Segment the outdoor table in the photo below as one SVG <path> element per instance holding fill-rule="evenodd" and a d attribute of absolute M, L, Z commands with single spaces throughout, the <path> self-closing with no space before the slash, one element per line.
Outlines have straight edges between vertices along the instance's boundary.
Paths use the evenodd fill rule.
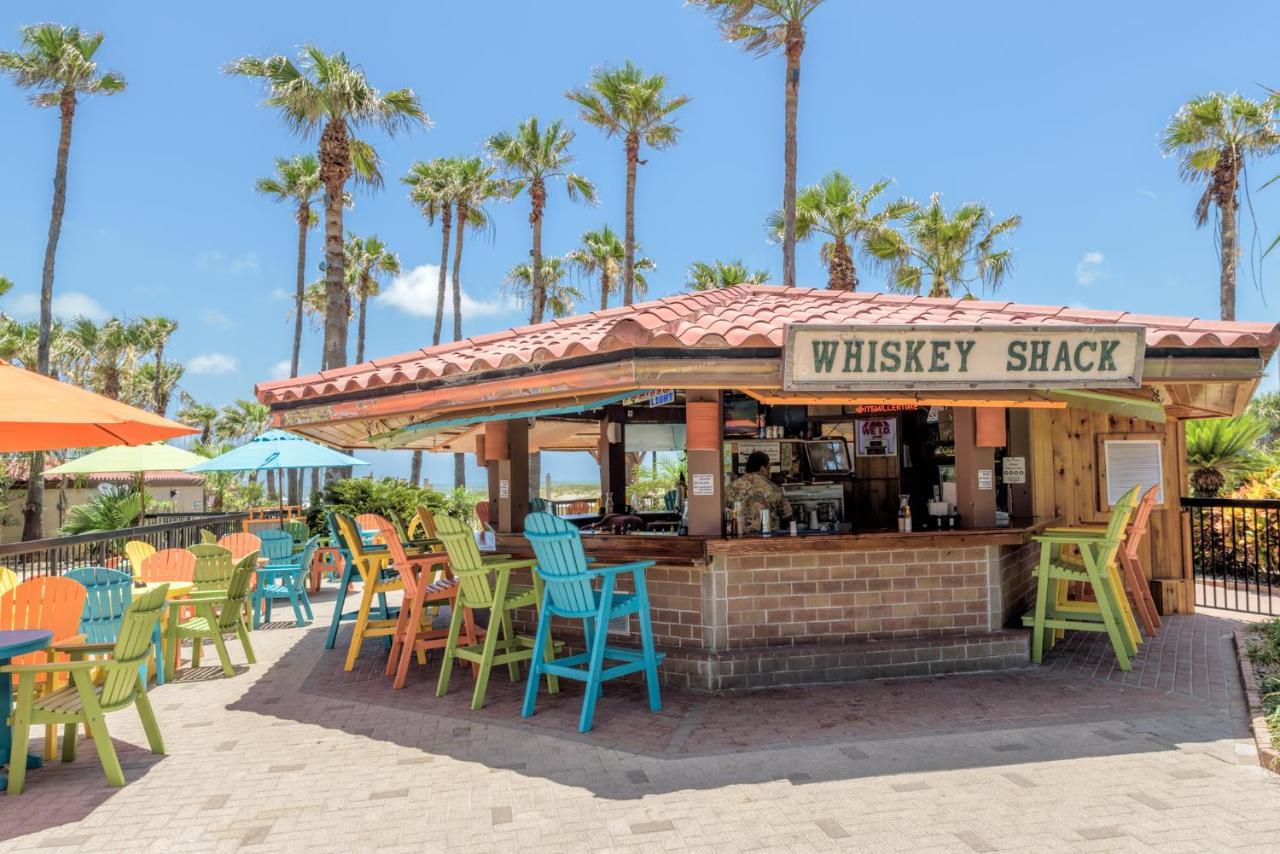
<path fill-rule="evenodd" d="M 0 666 L 8 665 L 14 657 L 46 648 L 52 643 L 53 633 L 48 630 L 0 630 Z M 12 712 L 12 690 L 13 678 L 11 674 L 0 673 L 0 716 L 4 716 L 0 723 L 0 762 L 7 763 L 12 747 L 12 731 L 7 721 Z M 36 768 L 42 766 L 42 758 L 28 753 L 27 768 Z M 7 775 L 0 774 L 0 786 L 7 785 Z"/>

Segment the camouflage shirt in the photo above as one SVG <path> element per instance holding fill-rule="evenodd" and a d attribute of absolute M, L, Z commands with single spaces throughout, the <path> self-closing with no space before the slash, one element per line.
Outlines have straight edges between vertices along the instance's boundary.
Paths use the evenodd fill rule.
<path fill-rule="evenodd" d="M 740 534 L 757 534 L 761 532 L 761 510 L 769 508 L 771 530 L 775 532 L 781 529 L 785 521 L 793 517 L 792 509 L 784 496 L 782 489 L 766 477 L 758 473 L 746 473 L 735 480 L 726 491 L 726 500 L 731 509 L 734 502 L 740 502 L 745 520 L 745 530 Z"/>

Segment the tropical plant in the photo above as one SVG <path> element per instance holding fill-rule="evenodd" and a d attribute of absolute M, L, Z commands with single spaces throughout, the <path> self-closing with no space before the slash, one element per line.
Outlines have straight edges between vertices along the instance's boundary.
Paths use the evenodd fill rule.
<path fill-rule="evenodd" d="M 151 351 L 154 360 L 149 374 L 152 384 L 150 399 L 156 413 L 163 415 L 167 409 L 168 401 L 175 385 L 183 370 L 181 365 L 173 362 L 166 363 L 164 356 L 166 347 L 171 336 L 178 328 L 178 321 L 160 316 L 142 317 L 138 322 L 138 333 L 142 347 Z"/>
<path fill-rule="evenodd" d="M 364 362 L 366 335 L 366 319 L 368 299 L 379 294 L 381 290 L 381 279 L 388 275 L 394 276 L 400 274 L 401 268 L 398 255 L 388 250 L 385 243 L 375 235 L 364 238 L 349 233 L 345 251 L 352 288 L 358 308 L 356 363 Z"/>
<path fill-rule="evenodd" d="M 273 177 L 259 179 L 255 184 L 255 190 L 276 202 L 291 205 L 295 222 L 298 228 L 294 310 L 294 333 L 291 357 L 290 377 L 297 377 L 299 369 L 303 319 L 303 306 L 308 232 L 319 220 L 312 206 L 321 201 L 322 184 L 318 157 L 309 153 L 287 158 L 279 157 L 275 159 L 275 173 Z"/>
<path fill-rule="evenodd" d="M 388 477 L 378 480 L 367 478 L 346 478 L 333 481 L 321 492 L 316 494 L 308 510 L 308 523 L 312 531 L 318 532 L 327 530 L 325 514 L 331 510 L 352 515 L 375 513 L 397 521 L 406 526 L 415 513 L 418 505 L 424 505 L 433 512 L 450 516 L 470 524 L 474 518 L 475 498 L 466 489 L 456 489 L 449 493 L 414 486 L 401 479 Z"/>
<path fill-rule="evenodd" d="M 686 288 L 691 291 L 707 291 L 742 284 L 764 284 L 770 279 L 770 273 L 763 269 L 751 271 L 740 258 L 727 262 L 716 260 L 711 262 L 695 261 L 686 272 Z"/>
<path fill-rule="evenodd" d="M 38 351 L 40 335 L 40 326 L 38 321 L 22 322 L 6 316 L 0 316 L 0 358 L 17 365 L 27 370 L 35 372 L 37 368 Z"/>
<path fill-rule="evenodd" d="M 53 331 L 52 304 L 56 254 L 65 210 L 69 153 L 74 116 L 81 96 L 117 94 L 126 88 L 125 78 L 114 72 L 99 72 L 95 57 L 104 37 L 102 33 L 83 33 L 78 26 L 62 26 L 51 22 L 22 27 L 22 47 L 16 51 L 0 51 L 0 72 L 10 77 L 17 86 L 32 90 L 31 103 L 38 107 L 58 107 L 60 126 L 55 165 L 53 198 L 42 272 L 39 319 L 39 337 L 35 370 L 43 374 L 49 374 Z M 26 504 L 24 511 L 23 541 L 42 537 L 43 489 L 43 456 L 35 453 L 31 458 Z"/>
<path fill-rule="evenodd" d="M 764 57 L 781 47 L 785 56 L 783 225 L 782 241 L 783 253 L 783 284 L 793 288 L 796 283 L 795 249 L 796 229 L 797 117 L 801 59 L 805 45 L 807 18 L 824 0 L 689 0 L 695 4 L 701 6 L 714 16 L 725 39 L 739 44 L 746 53 Z"/>
<path fill-rule="evenodd" d="M 867 237 L 865 243 L 868 254 L 890 270 L 890 287 L 902 292 L 919 293 L 926 275 L 930 278 L 929 297 L 948 298 L 957 287 L 972 295 L 972 285 L 978 281 L 994 290 L 999 287 L 1012 267 L 1013 255 L 1012 250 L 996 248 L 996 241 L 1021 225 L 1021 217 L 1016 215 L 997 221 L 987 207 L 976 202 L 964 203 L 949 216 L 942 204 L 940 194 L 934 193 L 926 206 L 913 208 L 901 218 L 905 221 L 905 235 L 890 226 L 881 227 Z"/>
<path fill-rule="evenodd" d="M 635 257 L 638 250 L 635 235 L 635 197 L 637 169 L 642 162 L 639 156 L 641 142 L 658 150 L 676 145 L 680 131 L 673 120 L 673 114 L 691 100 L 688 96 L 665 97 L 666 77 L 660 74 L 648 75 L 628 60 L 621 68 L 599 68 L 586 86 L 566 92 L 566 96 L 579 106 L 581 119 L 604 132 L 607 139 L 618 135 L 623 138 L 626 167 L 623 283 L 623 305 L 633 304 L 635 294 Z"/>
<path fill-rule="evenodd" d="M 216 429 L 219 436 L 232 442 L 251 439 L 271 428 L 270 407 L 252 400 L 239 399 L 223 407 L 216 423 Z M 269 469 L 267 473 L 267 494 L 275 494 L 275 470 Z M 255 483 L 257 479 L 257 471 L 249 473 L 249 483 Z"/>
<path fill-rule="evenodd" d="M 208 446 L 213 438 L 214 429 L 220 414 L 215 406 L 202 403 L 186 392 L 179 392 L 179 409 L 176 415 L 177 420 L 200 431 L 198 441 L 200 445 Z"/>
<path fill-rule="evenodd" d="M 570 265 L 562 258 L 551 256 L 543 259 L 542 282 L 545 294 L 546 308 L 552 318 L 561 318 L 574 314 L 575 301 L 583 299 L 583 293 L 567 281 Z M 532 263 L 516 264 L 507 274 L 503 284 L 521 306 L 527 306 L 533 297 L 534 285 L 534 272 Z"/>
<path fill-rule="evenodd" d="M 796 200 L 796 240 L 803 241 L 816 234 L 826 238 L 820 249 L 820 256 L 828 271 L 828 289 L 856 291 L 859 283 L 853 257 L 869 237 L 912 211 L 915 204 L 905 198 L 890 202 L 873 213 L 870 206 L 891 183 L 887 178 L 876 182 L 864 190 L 859 189 L 850 178 L 838 171 L 831 171 L 816 184 L 802 189 Z M 767 229 L 772 239 L 782 241 L 785 231 L 785 218 L 783 210 L 777 210 L 767 219 Z"/>
<path fill-rule="evenodd" d="M 1259 394 L 1249 403 L 1248 412 L 1267 424 L 1267 432 L 1263 440 L 1264 444 L 1270 448 L 1274 448 L 1280 440 L 1280 391 L 1272 391 Z"/>
<path fill-rule="evenodd" d="M 141 515 L 143 507 L 140 493 L 134 488 L 119 488 L 95 494 L 84 504 L 70 508 L 65 522 L 59 532 L 64 535 L 72 535 L 121 530 L 130 527 Z"/>
<path fill-rule="evenodd" d="M 542 323 L 546 298 L 545 286 L 543 280 L 542 225 L 547 199 L 547 182 L 553 179 L 563 179 L 570 199 L 575 201 L 580 197 L 590 204 L 595 204 L 596 194 L 594 185 L 584 177 L 568 170 L 575 160 L 567 149 L 576 135 L 559 120 L 553 121 L 543 129 L 535 116 L 520 122 L 514 132 L 500 132 L 490 137 L 485 146 L 506 175 L 505 191 L 512 198 L 527 188 L 531 207 L 529 217 L 532 233 L 531 259 L 533 276 L 530 304 L 530 323 Z"/>
<path fill-rule="evenodd" d="M 13 287 L 13 283 L 11 279 L 0 274 L 0 297 L 2 297 L 8 293 Z"/>
<path fill-rule="evenodd" d="M 260 79 L 267 94 L 266 105 L 279 108 L 287 126 L 305 138 L 319 134 L 320 177 L 324 186 L 326 310 L 322 369 L 331 369 L 347 365 L 347 319 L 344 314 L 346 280 L 343 247 L 343 220 L 347 180 L 354 175 L 358 182 L 381 185 L 378 155 L 371 144 L 352 135 L 363 128 L 377 127 L 392 135 L 417 125 L 430 125 L 417 96 L 407 88 L 382 93 L 370 84 L 361 68 L 352 64 L 344 53 L 327 54 L 310 44 L 302 49 L 297 63 L 282 54 L 264 58 L 244 57 L 227 65 L 226 73 Z"/>
<path fill-rule="evenodd" d="M 149 409 L 158 414 L 164 414 L 185 370 L 183 363 L 173 360 L 165 360 L 158 366 L 152 362 L 144 362 L 125 377 L 125 396 L 131 405 Z"/>
<path fill-rule="evenodd" d="M 432 343 L 437 346 L 441 341 L 445 308 L 451 231 L 458 189 L 459 159 L 442 157 L 427 161 L 416 161 L 401 180 L 410 187 L 409 199 L 417 206 L 429 225 L 434 225 L 436 219 L 440 218 L 442 231 L 441 258 L 439 265 L 437 299 L 434 321 Z"/>
<path fill-rule="evenodd" d="M 1239 252 L 1237 218 L 1240 176 L 1249 159 L 1268 155 L 1280 148 L 1280 137 L 1275 118 L 1276 105 L 1271 102 L 1257 102 L 1236 93 L 1211 92 L 1185 103 L 1166 125 L 1162 142 L 1165 155 L 1178 157 L 1181 178 L 1189 183 L 1204 184 L 1204 190 L 1195 208 L 1196 227 L 1203 227 L 1208 221 L 1211 208 L 1217 210 L 1220 271 L 1220 315 L 1223 320 L 1235 320 L 1237 259 Z"/>
<path fill-rule="evenodd" d="M 111 318 L 98 327 L 96 339 L 90 339 L 94 355 L 92 371 L 99 393 L 114 400 L 119 400 L 128 374 L 134 369 L 141 354 L 147 349 L 142 327 L 138 322 Z"/>
<path fill-rule="evenodd" d="M 237 473 L 228 471 L 216 471 L 202 473 L 203 502 L 206 509 L 217 512 L 228 509 L 229 499 L 236 489 L 237 481 Z M 231 450 L 235 447 L 229 442 L 214 442 L 204 438 L 204 430 L 202 430 L 202 438 L 193 445 L 192 452 L 206 458 L 213 458 Z M 190 420 L 183 422 L 194 425 Z"/>
<path fill-rule="evenodd" d="M 1193 420 L 1186 422 L 1186 458 L 1190 469 L 1189 478 L 1191 486 L 1197 496 L 1215 497 L 1232 480 L 1264 469 L 1270 460 L 1258 446 L 1267 432 L 1268 425 L 1260 419 L 1248 414 L 1229 418 Z"/>
<path fill-rule="evenodd" d="M 581 276 L 597 279 L 600 295 L 600 310 L 607 310 L 610 298 L 618 288 L 625 259 L 625 247 L 617 235 L 607 224 L 598 229 L 582 234 L 580 247 L 568 253 L 565 258 Z M 656 269 L 656 263 L 645 257 L 637 257 L 634 262 L 635 287 L 637 296 L 643 296 L 647 290 L 647 279 L 644 272 Z M 641 248 L 637 246 L 635 251 L 642 252 Z"/>

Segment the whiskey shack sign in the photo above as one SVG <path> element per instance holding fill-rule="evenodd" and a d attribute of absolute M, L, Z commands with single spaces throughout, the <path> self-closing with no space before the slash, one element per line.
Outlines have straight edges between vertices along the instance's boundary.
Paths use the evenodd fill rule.
<path fill-rule="evenodd" d="M 1139 387 L 1145 344 L 1145 328 L 1131 325 L 1050 325 L 1038 326 L 1004 325 L 961 326 L 932 324 L 881 326 L 818 324 L 791 324 L 786 328 L 783 388 L 788 390 L 929 389 L 973 390 L 1084 387 Z"/>

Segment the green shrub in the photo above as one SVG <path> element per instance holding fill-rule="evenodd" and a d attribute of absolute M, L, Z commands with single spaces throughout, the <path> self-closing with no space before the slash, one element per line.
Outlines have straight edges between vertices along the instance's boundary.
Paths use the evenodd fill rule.
<path fill-rule="evenodd" d="M 399 522 L 407 528 L 419 505 L 425 506 L 434 513 L 447 515 L 469 524 L 473 524 L 476 498 L 464 488 L 456 488 L 448 494 L 429 488 L 415 487 L 401 479 L 388 477 L 378 480 L 353 478 L 334 481 L 320 493 L 308 508 L 307 521 L 313 533 L 328 534 L 326 512 L 334 510 L 355 516 L 364 513 L 375 513 Z"/>

